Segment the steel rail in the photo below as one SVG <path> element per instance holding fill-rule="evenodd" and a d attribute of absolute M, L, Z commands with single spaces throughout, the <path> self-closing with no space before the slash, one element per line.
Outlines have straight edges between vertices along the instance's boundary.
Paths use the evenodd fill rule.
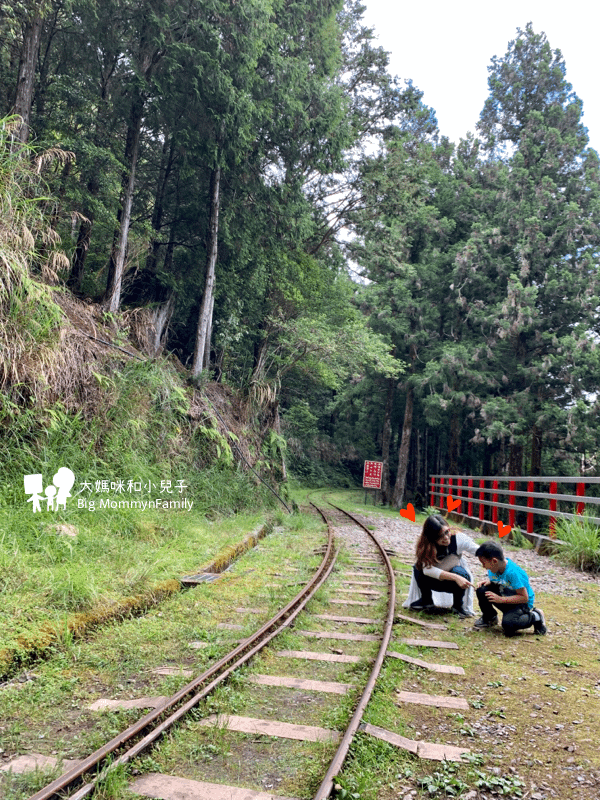
<path fill-rule="evenodd" d="M 341 508 L 330 503 L 335 508 L 348 516 L 370 536 L 379 549 L 388 571 L 389 583 L 388 609 L 380 648 L 368 681 L 358 703 L 352 718 L 340 743 L 326 774 L 313 800 L 324 800 L 329 797 L 333 789 L 335 780 L 344 762 L 355 734 L 360 724 L 365 710 L 371 696 L 385 657 L 391 636 L 395 609 L 395 580 L 394 571 L 389 558 L 382 545 L 371 531 L 353 515 Z"/>
<path fill-rule="evenodd" d="M 125 763 L 146 747 L 211 691 L 233 671 L 247 661 L 295 619 L 329 575 L 335 564 L 337 553 L 334 549 L 334 539 L 332 529 L 330 525 L 326 551 L 319 567 L 314 576 L 290 602 L 251 636 L 242 642 L 203 673 L 166 700 L 163 704 L 146 715 L 32 796 L 28 800 L 48 800 L 72 785 L 93 768 L 132 739 L 140 734 L 166 712 L 179 704 L 184 698 L 214 676 L 212 681 L 175 711 L 135 745 L 113 762 L 91 782 L 80 788 L 71 800 L 89 795 L 94 789 L 99 779 L 120 763 Z"/>

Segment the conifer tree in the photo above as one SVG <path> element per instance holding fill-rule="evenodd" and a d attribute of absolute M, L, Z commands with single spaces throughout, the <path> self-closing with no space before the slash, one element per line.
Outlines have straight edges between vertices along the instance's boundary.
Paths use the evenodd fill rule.
<path fill-rule="evenodd" d="M 479 121 L 482 144 L 489 157 L 480 186 L 481 200 L 480 216 L 467 243 L 456 258 L 453 279 L 455 304 L 460 308 L 466 325 L 475 333 L 464 359 L 476 364 L 482 376 L 480 397 L 480 427 L 476 430 L 475 441 L 504 441 L 511 447 L 511 472 L 540 474 L 543 441 L 555 450 L 569 449 L 573 439 L 572 422 L 575 407 L 590 421 L 591 394 L 597 388 L 599 307 L 598 253 L 600 249 L 600 167 L 597 153 L 587 147 L 588 135 L 581 121 L 582 104 L 566 79 L 566 66 L 559 50 L 552 50 L 544 34 L 535 34 L 530 23 L 510 44 L 505 57 L 493 59 L 488 80 L 490 92 Z M 523 466 L 524 447 L 530 447 L 530 464 Z"/>

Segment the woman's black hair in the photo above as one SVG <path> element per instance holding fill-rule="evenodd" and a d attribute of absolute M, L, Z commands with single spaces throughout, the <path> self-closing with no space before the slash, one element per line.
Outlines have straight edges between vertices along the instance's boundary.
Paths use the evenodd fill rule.
<path fill-rule="evenodd" d="M 439 514 L 435 514 L 428 517 L 425 522 L 421 533 L 416 544 L 416 563 L 417 569 L 422 570 L 424 566 L 429 567 L 435 563 L 437 556 L 436 544 L 441 534 L 442 530 L 449 527 L 447 520 Z"/>
<path fill-rule="evenodd" d="M 431 544 L 436 544 L 440 536 L 443 529 L 449 527 L 447 520 L 443 516 L 436 514 L 428 517 L 423 526 L 422 533 Z"/>

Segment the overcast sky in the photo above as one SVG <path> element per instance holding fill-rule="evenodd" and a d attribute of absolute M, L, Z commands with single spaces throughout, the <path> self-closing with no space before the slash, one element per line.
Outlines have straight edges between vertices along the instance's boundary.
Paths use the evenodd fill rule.
<path fill-rule="evenodd" d="M 493 56 L 503 57 L 518 28 L 524 29 L 531 21 L 535 32 L 545 32 L 552 49 L 560 49 L 566 64 L 566 77 L 583 103 L 583 124 L 587 127 L 591 146 L 600 152 L 600 102 L 598 41 L 600 17 L 600 4 L 594 0 L 506 0 L 484 3 L 479 0 L 428 0 L 407 3 L 396 0 L 361 0 L 366 7 L 363 23 L 375 29 L 378 44 L 390 53 L 390 72 L 404 79 L 412 79 L 415 86 L 424 92 L 423 101 L 435 110 L 441 134 L 456 142 L 469 131 L 475 132 L 475 126 L 488 93 L 487 70 Z"/>

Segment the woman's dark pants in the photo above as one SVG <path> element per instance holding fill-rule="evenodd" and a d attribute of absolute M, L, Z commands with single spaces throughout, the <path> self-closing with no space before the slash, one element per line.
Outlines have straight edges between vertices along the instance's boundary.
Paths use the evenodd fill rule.
<path fill-rule="evenodd" d="M 439 580 L 426 575 L 415 567 L 413 567 L 414 576 L 421 593 L 423 605 L 433 605 L 432 595 L 432 591 L 449 593 L 453 595 L 453 607 L 462 611 L 464 595 L 467 589 L 461 589 L 455 581 L 449 580 Z M 471 577 L 465 568 L 458 565 L 447 571 L 460 575 L 470 581 Z"/>

